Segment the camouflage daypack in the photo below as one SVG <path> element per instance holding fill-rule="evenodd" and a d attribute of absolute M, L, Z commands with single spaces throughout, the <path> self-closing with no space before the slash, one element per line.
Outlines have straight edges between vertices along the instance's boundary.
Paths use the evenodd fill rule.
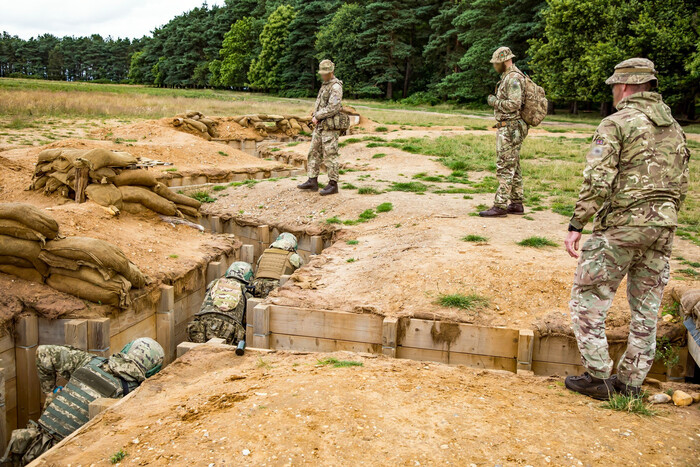
<path fill-rule="evenodd" d="M 539 125 L 544 119 L 547 113 L 548 102 L 543 88 L 535 83 L 527 74 L 519 70 L 512 72 L 520 73 L 524 79 L 524 90 L 523 95 L 524 101 L 521 110 L 521 117 L 529 126 L 534 127 Z"/>
<path fill-rule="evenodd" d="M 187 328 L 189 341 L 199 343 L 207 342 L 211 338 L 223 338 L 227 344 L 232 345 L 245 338 L 245 314 L 247 301 L 243 284 L 235 279 L 223 277 L 213 282 L 206 294 L 204 302 L 199 312 L 195 314 L 194 319 L 189 323 Z"/>

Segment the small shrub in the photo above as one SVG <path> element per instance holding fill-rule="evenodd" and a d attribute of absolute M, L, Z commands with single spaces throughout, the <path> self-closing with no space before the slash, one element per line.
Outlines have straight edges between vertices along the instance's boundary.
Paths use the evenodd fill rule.
<path fill-rule="evenodd" d="M 488 299 L 477 294 L 471 294 L 467 295 L 461 294 L 441 294 L 438 299 L 438 303 L 442 306 L 447 307 L 454 307 L 469 310 L 486 307 L 490 301 Z"/>
<path fill-rule="evenodd" d="M 393 208 L 393 204 L 389 202 L 385 202 L 377 206 L 376 211 L 376 212 L 381 213 L 388 212 L 392 210 Z"/>
<path fill-rule="evenodd" d="M 379 191 L 373 187 L 360 187 L 358 190 L 358 194 L 362 195 L 369 194 L 379 194 Z"/>
<path fill-rule="evenodd" d="M 535 236 L 524 239 L 516 244 L 526 247 L 540 248 L 547 247 L 554 247 L 558 246 L 558 244 L 544 237 Z"/>
<path fill-rule="evenodd" d="M 124 450 L 120 449 L 120 450 L 114 453 L 110 458 L 110 462 L 113 464 L 119 463 L 121 461 L 125 458 L 126 458 L 128 454 Z"/>
<path fill-rule="evenodd" d="M 470 234 L 462 238 L 461 240 L 467 242 L 474 242 L 479 243 L 488 241 L 488 238 L 482 236 Z"/>

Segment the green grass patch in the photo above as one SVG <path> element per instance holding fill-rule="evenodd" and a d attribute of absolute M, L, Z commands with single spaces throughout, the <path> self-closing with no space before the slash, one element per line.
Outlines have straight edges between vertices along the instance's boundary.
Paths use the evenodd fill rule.
<path fill-rule="evenodd" d="M 695 277 L 700 276 L 700 273 L 694 269 L 690 268 L 683 268 L 685 269 L 680 269 L 676 272 L 683 274 L 693 277 Z"/>
<path fill-rule="evenodd" d="M 362 367 L 363 363 L 358 361 L 348 360 L 340 360 L 336 358 L 332 357 L 328 357 L 324 359 L 318 360 L 317 364 L 320 366 L 331 366 L 335 368 L 356 367 Z"/>
<path fill-rule="evenodd" d="M 120 462 L 125 459 L 128 455 L 128 453 L 121 449 L 120 450 L 116 452 L 110 457 L 110 461 L 112 464 L 116 464 Z"/>
<path fill-rule="evenodd" d="M 230 155 L 226 153 L 227 152 L 222 151 L 218 151 L 218 154 L 222 156 L 228 157 Z"/>
<path fill-rule="evenodd" d="M 370 187 L 364 186 L 366 187 L 360 187 L 358 190 L 358 194 L 363 195 L 370 194 L 374 195 L 375 194 L 379 194 L 380 192 L 376 189 L 374 187 Z"/>
<path fill-rule="evenodd" d="M 459 294 L 442 294 L 439 296 L 437 301 L 441 306 L 458 308 L 468 310 L 479 309 L 488 306 L 489 300 L 485 297 L 475 294 L 470 294 L 466 295 L 457 293 Z"/>
<path fill-rule="evenodd" d="M 286 147 L 291 147 L 299 145 L 301 143 L 298 141 L 295 141 L 287 143 Z"/>
<path fill-rule="evenodd" d="M 345 261 L 348 263 L 352 263 L 356 262 L 356 258 L 349 258 Z"/>
<path fill-rule="evenodd" d="M 359 241 L 357 240 L 350 240 L 346 241 L 346 244 L 351 245 L 355 245 L 359 244 Z"/>
<path fill-rule="evenodd" d="M 174 167 L 170 168 L 164 170 L 167 172 L 174 172 L 178 171 L 178 168 Z"/>
<path fill-rule="evenodd" d="M 387 154 L 385 153 L 377 153 L 372 156 L 372 159 L 378 159 L 386 157 Z"/>
<path fill-rule="evenodd" d="M 465 242 L 471 242 L 480 243 L 487 242 L 488 238 L 483 236 L 475 235 L 471 234 L 461 238 L 463 239 L 460 239 Z"/>
<path fill-rule="evenodd" d="M 213 192 L 214 191 L 221 191 L 227 188 L 225 187 L 227 186 L 220 185 L 216 185 L 212 187 Z"/>
<path fill-rule="evenodd" d="M 340 224 L 343 222 L 336 216 L 332 216 L 334 217 L 327 218 L 325 222 L 328 224 Z"/>
<path fill-rule="evenodd" d="M 387 132 L 388 130 L 388 128 L 383 126 L 379 126 L 375 128 L 375 131 L 380 132 Z"/>
<path fill-rule="evenodd" d="M 381 213 L 388 212 L 392 210 L 393 208 L 393 204 L 389 202 L 386 202 L 381 204 L 376 207 L 376 212 Z"/>
<path fill-rule="evenodd" d="M 357 189 L 358 188 L 354 185 L 346 182 L 347 183 L 343 183 L 341 186 L 342 189 L 351 190 Z"/>
<path fill-rule="evenodd" d="M 391 191 L 399 191 L 406 192 L 423 193 L 428 190 L 428 186 L 420 182 L 393 182 L 390 188 Z"/>
<path fill-rule="evenodd" d="M 209 193 L 205 191 L 200 191 L 190 194 L 189 196 L 201 202 L 202 203 L 212 203 L 216 201 L 216 198 L 211 197 Z"/>
<path fill-rule="evenodd" d="M 612 410 L 631 413 L 643 416 L 649 417 L 657 415 L 658 411 L 653 409 L 651 405 L 644 402 L 643 395 L 637 396 L 629 396 L 622 394 L 614 394 L 609 400 L 600 405 L 601 407 Z"/>
<path fill-rule="evenodd" d="M 690 266 L 694 268 L 700 268 L 700 262 L 689 261 L 687 260 L 682 260 L 682 264 Z"/>
<path fill-rule="evenodd" d="M 176 259 L 180 256 L 176 254 L 170 254 L 168 257 L 168 258 L 172 259 Z"/>
<path fill-rule="evenodd" d="M 364 211 L 358 216 L 358 221 L 363 222 L 376 218 L 377 216 L 373 209 L 368 209 Z"/>
<path fill-rule="evenodd" d="M 558 246 L 558 244 L 544 237 L 535 236 L 524 239 L 516 244 L 526 247 L 539 248 L 550 247 L 554 247 Z"/>

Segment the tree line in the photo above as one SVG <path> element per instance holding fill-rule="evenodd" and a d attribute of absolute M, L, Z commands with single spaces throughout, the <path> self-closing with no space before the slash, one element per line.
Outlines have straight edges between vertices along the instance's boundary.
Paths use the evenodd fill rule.
<path fill-rule="evenodd" d="M 42 36 L 25 41 L 5 33 L 0 40 L 0 76 L 26 75 L 49 79 L 121 81 L 167 87 L 209 87 L 263 91 L 291 97 L 315 96 L 319 83 L 316 71 L 320 59 L 329 58 L 336 63 L 336 74 L 345 84 L 345 93 L 350 96 L 405 100 L 414 104 L 434 104 L 445 101 L 480 102 L 493 90 L 497 77 L 488 60 L 497 46 L 508 45 L 517 56 L 516 64 L 544 86 L 549 98 L 561 104 L 568 103 L 572 111 L 600 103 L 603 114 L 610 110 L 610 90 L 603 82 L 618 61 L 635 56 L 652 58 L 660 74 L 660 90 L 676 112 L 694 120 L 696 101 L 700 92 L 700 3 L 693 0 L 486 0 L 227 0 L 223 7 L 203 5 L 176 17 L 139 40 Z"/>

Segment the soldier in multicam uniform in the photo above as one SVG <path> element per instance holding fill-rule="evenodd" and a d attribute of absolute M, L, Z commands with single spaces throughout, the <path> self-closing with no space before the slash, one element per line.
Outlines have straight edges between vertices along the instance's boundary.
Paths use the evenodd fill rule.
<path fill-rule="evenodd" d="M 232 264 L 228 269 L 224 277 L 212 281 L 208 286 L 204 301 L 199 311 L 187 327 L 189 341 L 202 344 L 212 338 L 223 338 L 226 344 L 234 345 L 245 339 L 247 295 L 247 287 L 253 276 L 252 266 L 248 263 L 239 261 Z"/>
<path fill-rule="evenodd" d="M 98 398 L 121 398 L 136 388 L 146 379 L 159 371 L 162 365 L 164 354 L 162 347 L 154 340 L 149 338 L 139 338 L 126 345 L 120 352 L 108 358 L 100 357 L 68 346 L 50 345 L 40 345 L 37 349 L 36 361 L 41 389 L 46 395 L 45 409 L 37 422 L 29 421 L 27 428 L 14 430 L 2 460 L 17 466 L 26 465 L 83 425 L 88 422 L 88 410 L 90 402 Z M 68 381 L 65 387 L 56 386 L 59 375 Z"/>
<path fill-rule="evenodd" d="M 343 83 L 334 76 L 334 64 L 329 60 L 322 60 L 319 65 L 319 73 L 323 80 L 312 114 L 312 122 L 314 126 L 311 144 L 308 155 L 308 180 L 297 187 L 300 189 L 314 191 L 318 191 L 318 178 L 320 167 L 325 155 L 325 161 L 328 171 L 329 183 L 319 194 L 328 195 L 338 193 L 339 166 L 338 161 L 338 146 L 339 130 L 333 127 L 333 117 L 338 115 L 342 109 Z"/>
<path fill-rule="evenodd" d="M 523 183 L 520 165 L 520 148 L 528 132 L 528 125 L 521 117 L 521 110 L 524 103 L 524 92 L 525 88 L 524 75 L 513 63 L 514 55 L 508 47 L 500 47 L 493 54 L 491 61 L 495 69 L 501 76 L 496 91 L 496 95 L 489 95 L 487 101 L 489 105 L 493 107 L 497 130 L 497 174 L 499 185 L 495 198 L 493 207 L 478 214 L 483 217 L 507 217 L 507 214 L 524 214 L 523 201 Z"/>
<path fill-rule="evenodd" d="M 618 112 L 604 119 L 597 128 L 588 154 L 583 183 L 565 243 L 570 256 L 576 257 L 583 227 L 595 214 L 596 218 L 593 235 L 584 243 L 575 277 L 570 304 L 573 328 L 586 372 L 581 376 L 567 376 L 565 383 L 569 389 L 600 399 L 607 399 L 613 391 L 636 396 L 654 360 L 656 341 L 657 315 L 664 288 L 669 278 L 669 260 L 679 209 L 688 189 L 688 162 L 690 156 L 683 131 L 658 93 L 651 91 L 658 85 L 653 62 L 642 58 L 633 58 L 619 63 L 606 83 L 612 86 L 614 104 Z M 619 284 L 627 274 L 627 293 L 631 311 L 630 332 L 626 352 L 618 363 L 617 374 L 612 376 L 613 364 L 609 354 L 605 331 L 605 318 Z"/>
<path fill-rule="evenodd" d="M 254 296 L 260 298 L 264 298 L 268 296 L 271 291 L 279 286 L 281 276 L 291 274 L 303 265 L 303 259 L 296 253 L 297 247 L 297 239 L 292 233 L 282 233 L 277 238 L 263 253 L 259 258 L 256 269 L 255 278 L 253 281 Z"/>

